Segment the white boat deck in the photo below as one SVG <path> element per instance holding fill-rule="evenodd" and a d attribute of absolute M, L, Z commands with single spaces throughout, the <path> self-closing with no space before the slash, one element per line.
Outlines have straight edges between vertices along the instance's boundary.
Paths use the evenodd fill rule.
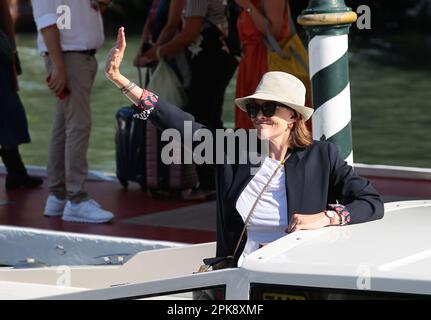
<path fill-rule="evenodd" d="M 226 299 L 249 299 L 250 284 L 272 284 L 288 286 L 309 287 L 359 291 L 364 290 L 383 293 L 413 294 L 431 296 L 431 200 L 388 203 L 385 207 L 385 216 L 382 220 L 342 227 L 330 227 L 318 230 L 303 231 L 292 233 L 258 250 L 246 257 L 239 268 L 220 270 L 206 273 L 194 274 L 203 258 L 215 256 L 215 243 L 210 243 L 151 250 L 140 252 L 122 265 L 88 266 L 63 266 L 26 269 L 0 268 L 0 298 L 21 299 L 113 299 L 123 298 L 144 299 L 190 299 L 192 290 L 214 286 L 226 286 Z"/>
<path fill-rule="evenodd" d="M 52 285 L 46 285 L 30 283 L 11 282 L 5 281 L 0 281 L 0 300 L 17 300 L 36 299 L 51 296 L 81 292 L 89 290 L 85 288 L 67 287 Z"/>

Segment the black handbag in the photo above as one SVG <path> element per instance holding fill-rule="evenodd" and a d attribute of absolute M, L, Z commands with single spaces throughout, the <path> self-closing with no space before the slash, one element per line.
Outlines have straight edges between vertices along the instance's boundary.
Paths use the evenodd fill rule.
<path fill-rule="evenodd" d="M 217 257 L 207 258 L 203 259 L 203 265 L 199 268 L 198 273 L 203 272 L 207 272 L 211 267 L 213 271 L 214 270 L 217 270 L 236 267 L 236 263 L 234 257 L 235 256 L 227 256 L 225 257 Z"/>

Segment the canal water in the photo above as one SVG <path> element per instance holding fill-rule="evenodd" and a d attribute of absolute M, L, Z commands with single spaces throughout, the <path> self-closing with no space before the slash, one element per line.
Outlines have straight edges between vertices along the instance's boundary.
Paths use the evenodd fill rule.
<path fill-rule="evenodd" d="M 351 40 L 350 49 L 350 76 L 351 82 L 354 161 L 360 163 L 398 165 L 420 167 L 431 167 L 431 83 L 430 70 L 431 36 L 404 34 L 371 37 Z M 21 147 L 26 164 L 45 166 L 55 101 L 45 85 L 46 73 L 43 60 L 36 51 L 35 34 L 20 34 L 17 39 L 19 52 L 24 73 L 20 78 L 20 95 L 26 108 L 33 143 Z M 97 54 L 99 69 L 92 96 L 92 115 L 93 125 L 88 156 L 90 169 L 108 172 L 115 172 L 115 113 L 118 108 L 130 104 L 114 86 L 103 77 L 104 60 L 109 50 L 114 45 L 114 38 L 108 38 L 104 46 Z M 137 73 L 132 64 L 138 45 L 138 36 L 130 36 L 128 40 L 127 52 L 122 67 L 122 72 L 128 77 L 137 81 Z M 227 127 L 233 125 L 233 101 L 235 89 L 235 79 L 233 79 L 226 93 L 223 118 Z"/>

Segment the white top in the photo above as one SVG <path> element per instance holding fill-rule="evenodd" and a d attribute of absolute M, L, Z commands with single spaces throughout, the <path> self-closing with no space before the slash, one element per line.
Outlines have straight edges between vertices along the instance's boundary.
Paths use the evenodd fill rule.
<path fill-rule="evenodd" d="M 282 166 L 275 175 L 262 195 L 255 208 L 250 222 L 247 228 L 247 241 L 243 253 L 243 257 L 258 249 L 261 244 L 266 244 L 280 238 L 286 234 L 285 230 L 288 224 L 287 211 L 287 202 L 284 165 Z M 267 157 L 258 171 L 243 191 L 239 197 L 236 204 L 236 208 L 245 222 L 249 213 L 259 194 L 266 184 L 280 163 L 281 162 Z"/>
<path fill-rule="evenodd" d="M 93 8 L 93 2 L 89 0 L 32 0 L 33 12 L 34 18 L 38 31 L 38 39 L 37 37 L 38 50 L 40 53 L 48 51 L 41 34 L 40 30 L 46 27 L 57 24 L 60 31 L 60 38 L 61 46 L 63 51 L 79 51 L 97 49 L 103 45 L 104 39 L 103 21 L 99 10 Z"/>

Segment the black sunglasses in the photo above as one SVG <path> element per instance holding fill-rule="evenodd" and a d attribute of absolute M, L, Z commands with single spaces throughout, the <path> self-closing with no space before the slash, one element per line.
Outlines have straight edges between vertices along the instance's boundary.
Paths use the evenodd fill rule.
<path fill-rule="evenodd" d="M 248 115 L 251 118 L 256 118 L 259 112 L 260 110 L 265 117 L 270 117 L 274 116 L 276 109 L 278 106 L 283 107 L 280 104 L 272 101 L 267 101 L 262 104 L 258 104 L 254 102 L 247 103 L 245 107 Z"/>

